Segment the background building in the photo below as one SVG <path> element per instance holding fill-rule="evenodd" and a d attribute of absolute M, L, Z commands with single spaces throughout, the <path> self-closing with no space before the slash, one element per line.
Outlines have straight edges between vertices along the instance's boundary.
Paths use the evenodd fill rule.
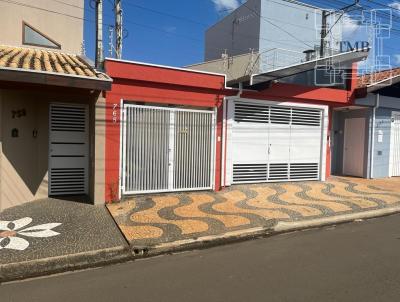
<path fill-rule="evenodd" d="M 84 0 L 69 0 L 64 3 L 50 0 L 38 0 L 34 1 L 28 0 L 18 0 L 19 4 L 4 2 L 1 3 L 0 16 L 0 28 L 4 29 L 1 34 L 0 41 L 1 45 L 22 46 L 28 47 L 32 46 L 50 48 L 73 54 L 80 54 L 82 49 L 83 35 Z"/>
<path fill-rule="evenodd" d="M 205 61 L 218 60 L 225 53 L 229 56 L 235 56 L 254 52 L 260 54 L 260 72 L 297 63 L 305 58 L 304 50 L 319 50 L 322 18 L 322 9 L 296 1 L 288 0 L 249 0 L 237 9 L 207 30 L 205 37 Z M 339 50 L 342 33 L 341 21 L 332 28 L 326 40 L 331 43 L 326 46 L 335 50 Z M 334 14 L 328 21 L 328 29 L 334 23 Z"/>

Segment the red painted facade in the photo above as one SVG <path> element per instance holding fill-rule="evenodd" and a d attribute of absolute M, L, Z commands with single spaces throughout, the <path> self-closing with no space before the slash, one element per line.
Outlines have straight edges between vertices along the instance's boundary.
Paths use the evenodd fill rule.
<path fill-rule="evenodd" d="M 180 105 L 210 108 L 217 108 L 216 155 L 216 164 L 215 187 L 218 191 L 221 187 L 221 168 L 223 164 L 221 161 L 223 110 L 222 106 L 224 97 L 238 94 L 238 90 L 225 88 L 225 77 L 221 75 L 197 72 L 188 70 L 130 62 L 111 60 L 105 60 L 106 73 L 113 79 L 112 90 L 106 93 L 106 135 L 105 168 L 106 200 L 111 201 L 119 199 L 120 147 L 120 108 L 122 100 L 140 102 L 151 104 L 163 104 Z M 352 103 L 354 99 L 354 91 L 357 83 L 353 80 L 349 80 L 348 90 L 304 86 L 291 84 L 276 83 L 266 90 L 259 92 L 244 91 L 241 96 L 247 98 L 263 100 L 286 101 L 329 105 L 330 108 Z M 330 151 L 328 142 L 327 155 L 327 176 L 330 176 Z"/>
<path fill-rule="evenodd" d="M 118 200 L 119 182 L 120 152 L 120 112 L 121 100 L 141 102 L 152 104 L 161 104 L 182 105 L 209 108 L 217 108 L 217 137 L 222 137 L 222 105 L 225 94 L 225 76 L 170 68 L 119 61 L 106 60 L 105 65 L 107 73 L 113 80 L 112 90 L 106 93 L 106 161 L 105 165 L 106 201 Z M 216 154 L 216 163 L 221 162 L 221 139 L 217 139 Z M 220 190 L 220 165 L 216 165 L 215 188 Z"/>

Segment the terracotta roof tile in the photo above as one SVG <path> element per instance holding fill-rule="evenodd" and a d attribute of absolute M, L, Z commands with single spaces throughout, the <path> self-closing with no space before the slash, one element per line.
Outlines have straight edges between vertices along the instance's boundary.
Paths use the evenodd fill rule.
<path fill-rule="evenodd" d="M 4 46 L 0 45 L 0 68 L 11 68 L 41 72 L 60 73 L 66 75 L 70 75 L 101 79 L 109 79 L 105 74 L 98 72 L 88 64 L 88 63 L 78 56 L 53 51 L 30 48 L 16 47 Z"/>
<path fill-rule="evenodd" d="M 358 77 L 358 81 L 357 86 L 358 88 L 362 88 L 372 84 L 380 82 L 400 75 L 400 68 L 393 68 L 395 69 L 390 69 L 372 73 L 370 74 L 362 75 Z"/>

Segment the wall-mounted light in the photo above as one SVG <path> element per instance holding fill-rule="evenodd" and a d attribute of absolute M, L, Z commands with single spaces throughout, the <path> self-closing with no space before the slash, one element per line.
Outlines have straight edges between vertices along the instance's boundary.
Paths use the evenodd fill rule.
<path fill-rule="evenodd" d="M 17 128 L 13 128 L 11 131 L 11 137 L 15 138 L 19 137 L 19 130 Z"/>

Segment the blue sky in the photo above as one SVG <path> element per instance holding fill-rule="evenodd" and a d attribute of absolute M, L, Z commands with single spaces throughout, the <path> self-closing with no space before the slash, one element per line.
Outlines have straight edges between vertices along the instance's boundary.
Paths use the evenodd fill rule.
<path fill-rule="evenodd" d="M 204 52 L 204 33 L 207 28 L 215 23 L 232 9 L 238 5 L 241 0 L 172 0 L 168 1 L 162 0 L 122 0 L 124 13 L 124 26 L 127 31 L 127 36 L 124 40 L 123 59 L 141 61 L 152 63 L 176 66 L 182 66 L 202 61 Z M 90 0 L 85 0 L 85 41 L 87 57 L 94 58 L 94 11 L 89 4 Z M 400 32 L 392 31 L 391 38 L 384 43 L 384 52 L 392 57 L 392 65 L 400 65 L 400 50 L 399 44 L 400 40 Z M 107 57 L 109 56 L 108 35 L 108 24 L 114 24 L 112 5 L 113 0 L 104 0 L 104 45 Z M 395 8 L 400 9 L 400 1 L 371 0 L 362 0 L 361 4 L 365 10 L 372 8 L 388 8 L 383 5 L 390 5 Z M 353 2 L 352 0 L 338 0 L 334 1 L 322 0 L 305 0 L 304 2 L 325 8 L 338 8 Z M 394 28 L 400 29 L 400 10 L 395 9 L 393 13 L 393 24 Z M 359 36 L 355 30 L 353 36 Z M 349 24 L 351 28 L 355 24 Z"/>

